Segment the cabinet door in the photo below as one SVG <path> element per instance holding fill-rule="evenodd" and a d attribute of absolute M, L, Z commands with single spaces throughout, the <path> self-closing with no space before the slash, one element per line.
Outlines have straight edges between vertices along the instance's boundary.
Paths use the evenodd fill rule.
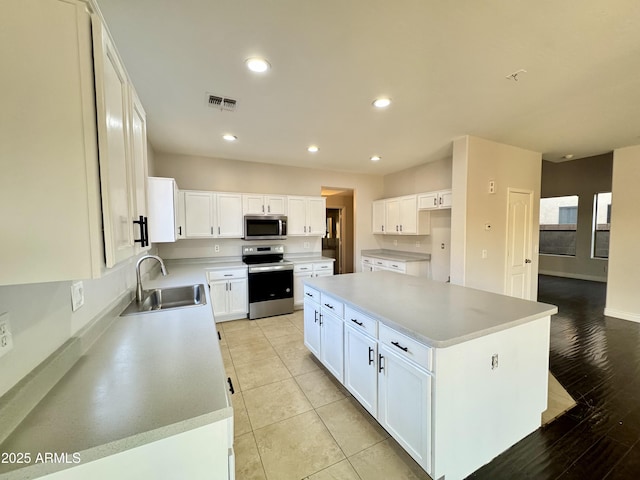
<path fill-rule="evenodd" d="M 178 194 L 177 207 L 177 238 L 180 239 L 186 238 L 186 225 L 185 202 L 185 192 L 179 190 Z"/>
<path fill-rule="evenodd" d="M 320 335 L 320 311 L 319 304 L 311 300 L 305 298 L 304 303 L 304 345 L 320 360 L 320 344 L 321 340 Z"/>
<path fill-rule="evenodd" d="M 306 201 L 304 197 L 288 197 L 288 212 L 287 235 L 307 235 L 306 205 Z"/>
<path fill-rule="evenodd" d="M 131 162 L 133 181 L 133 219 L 138 220 L 141 216 L 148 221 L 147 188 L 147 140 L 146 115 L 134 89 L 132 86 L 129 87 L 131 103 L 130 108 L 130 130 Z M 148 235 L 148 226 L 141 226 L 138 224 L 134 224 L 134 232 L 135 254 L 151 249 Z M 145 237 L 147 245 L 143 246 L 140 240 Z"/>
<path fill-rule="evenodd" d="M 375 417 L 377 416 L 377 379 L 378 375 L 377 368 L 377 341 L 349 326 L 345 326 L 344 335 L 344 385 L 365 408 Z"/>
<path fill-rule="evenodd" d="M 177 238 L 177 223 L 176 213 L 178 197 L 176 184 L 173 178 L 148 177 L 149 231 L 149 240 L 154 243 L 167 242 L 175 242 Z"/>
<path fill-rule="evenodd" d="M 299 305 L 303 304 L 304 294 L 304 287 L 303 280 L 307 278 L 312 278 L 312 272 L 306 272 L 302 273 L 294 273 L 294 283 L 293 287 L 294 299 L 294 305 Z"/>
<path fill-rule="evenodd" d="M 242 314 L 248 313 L 248 299 L 247 278 L 228 280 L 229 288 L 228 295 L 229 299 L 228 304 L 228 313 L 233 314 L 237 313 Z"/>
<path fill-rule="evenodd" d="M 419 195 L 418 200 L 418 209 L 437 209 L 438 207 L 439 196 L 437 192 L 432 192 L 428 193 Z"/>
<path fill-rule="evenodd" d="M 323 307 L 320 321 L 321 325 L 320 332 L 321 332 L 320 347 L 320 359 L 327 369 L 341 382 L 343 382 L 343 364 L 344 360 L 343 339 L 343 321 L 331 313 Z"/>
<path fill-rule="evenodd" d="M 379 373 L 378 380 L 378 420 L 381 424 L 427 472 L 431 472 L 430 456 L 431 442 L 431 376 L 392 352 L 384 345 L 379 345 L 378 366 Z"/>
<path fill-rule="evenodd" d="M 372 210 L 372 233 L 377 234 L 385 234 L 385 201 L 383 200 L 373 201 Z"/>
<path fill-rule="evenodd" d="M 243 215 L 260 215 L 265 214 L 264 198 L 263 195 L 245 194 L 243 197 Z"/>
<path fill-rule="evenodd" d="M 229 313 L 228 298 L 228 280 L 222 280 L 220 281 L 215 281 L 210 283 L 210 293 L 214 315 L 224 315 Z"/>
<path fill-rule="evenodd" d="M 392 199 L 385 202 L 386 221 L 385 226 L 386 233 L 391 234 L 400 234 L 400 201 L 397 199 Z"/>
<path fill-rule="evenodd" d="M 286 196 L 265 196 L 266 213 L 272 215 L 286 215 L 287 210 L 286 209 L 287 205 Z"/>
<path fill-rule="evenodd" d="M 417 197 L 413 195 L 408 197 L 404 197 L 400 199 L 400 234 L 416 234 L 418 229 L 417 218 Z"/>
<path fill-rule="evenodd" d="M 131 196 L 132 189 L 131 178 L 128 123 L 129 113 L 128 79 L 118 57 L 116 50 L 101 23 L 97 19 L 94 23 L 94 60 L 96 71 L 96 96 L 100 174 L 102 197 L 106 265 L 109 268 L 134 254 L 133 227 L 133 216 Z"/>
<path fill-rule="evenodd" d="M 217 231 L 215 232 L 218 237 L 237 238 L 241 238 L 243 234 L 242 195 L 236 194 L 216 194 L 217 214 Z"/>
<path fill-rule="evenodd" d="M 310 198 L 307 201 L 307 217 L 308 227 L 307 232 L 309 235 L 320 236 L 324 237 L 326 234 L 326 199 L 322 197 Z"/>
<path fill-rule="evenodd" d="M 452 192 L 451 190 L 447 190 L 445 191 L 439 192 L 438 197 L 438 204 L 439 208 L 451 208 L 452 202 Z"/>
<path fill-rule="evenodd" d="M 213 219 L 213 195 L 208 192 L 203 192 L 185 191 L 185 212 L 186 238 L 210 238 L 214 236 Z"/>

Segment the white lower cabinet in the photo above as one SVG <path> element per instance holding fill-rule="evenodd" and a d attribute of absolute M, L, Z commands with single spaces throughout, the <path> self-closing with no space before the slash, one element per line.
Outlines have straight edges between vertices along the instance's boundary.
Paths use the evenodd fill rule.
<path fill-rule="evenodd" d="M 377 418 L 380 423 L 409 454 L 428 472 L 432 472 L 430 459 L 431 447 L 430 443 L 431 435 L 431 376 L 411 362 L 403 359 L 385 345 L 380 344 L 378 358 L 378 411 Z"/>
<path fill-rule="evenodd" d="M 216 322 L 245 318 L 248 313 L 248 289 L 247 268 L 237 268 L 226 270 L 214 270 L 208 272 L 208 278 L 213 311 Z"/>
<path fill-rule="evenodd" d="M 311 298 L 305 298 L 304 303 L 304 345 L 318 358 L 320 358 L 320 344 L 321 340 L 320 331 L 320 308 L 319 304 Z"/>
<path fill-rule="evenodd" d="M 377 408 L 378 403 L 377 340 L 355 329 L 349 325 L 345 325 L 344 336 L 344 385 L 360 403 L 364 407 L 376 418 L 378 412 Z"/>
<path fill-rule="evenodd" d="M 303 306 L 304 288 L 304 279 L 322 276 L 333 276 L 333 260 L 329 261 L 323 261 L 311 263 L 307 262 L 303 263 L 294 264 L 294 284 L 293 288 L 294 292 L 294 308 L 298 308 Z"/>
<path fill-rule="evenodd" d="M 344 362 L 343 337 L 343 319 L 328 311 L 324 306 L 321 308 L 320 327 L 321 338 L 320 341 L 320 359 L 327 369 L 341 382 L 343 381 L 343 366 Z"/>

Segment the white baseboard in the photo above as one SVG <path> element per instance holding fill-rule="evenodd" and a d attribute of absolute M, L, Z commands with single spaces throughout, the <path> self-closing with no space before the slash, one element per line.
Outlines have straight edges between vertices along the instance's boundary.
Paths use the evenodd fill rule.
<path fill-rule="evenodd" d="M 617 318 L 635 322 L 640 323 L 640 313 L 627 312 L 615 309 L 605 308 L 604 311 L 605 316 L 609 316 Z"/>
<path fill-rule="evenodd" d="M 559 277 L 566 278 L 570 278 L 584 280 L 600 282 L 605 283 L 607 282 L 607 277 L 591 275 L 578 274 L 567 272 L 560 272 L 543 270 L 539 270 L 539 274 Z"/>

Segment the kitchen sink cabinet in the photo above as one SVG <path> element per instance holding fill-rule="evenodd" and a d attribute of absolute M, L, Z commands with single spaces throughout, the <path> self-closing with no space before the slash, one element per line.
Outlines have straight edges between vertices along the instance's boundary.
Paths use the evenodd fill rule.
<path fill-rule="evenodd" d="M 0 53 L 5 70 L 12 74 L 0 77 L 0 89 L 11 94 L 4 97 L 0 134 L 0 156 L 6 160 L 0 180 L 0 214 L 8 227 L 0 233 L 0 242 L 4 247 L 0 256 L 0 284 L 22 284 L 101 277 L 103 271 L 130 257 L 146 247 L 136 246 L 133 223 L 137 215 L 145 216 L 146 130 L 144 111 L 136 97 L 119 56 L 100 19 L 88 3 L 72 0 L 25 0 L 2 3 L 0 7 L 0 28 L 6 41 L 0 42 Z M 55 231 L 57 235 L 42 235 Z M 35 116 L 25 112 L 38 112 Z"/>

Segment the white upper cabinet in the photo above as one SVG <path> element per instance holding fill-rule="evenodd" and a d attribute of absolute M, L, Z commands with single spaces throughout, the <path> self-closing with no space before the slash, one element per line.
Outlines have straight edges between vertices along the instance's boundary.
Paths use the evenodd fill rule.
<path fill-rule="evenodd" d="M 131 164 L 133 179 L 133 216 L 135 225 L 134 232 L 135 254 L 139 253 L 150 249 L 148 218 L 147 187 L 148 170 L 147 153 L 147 139 L 146 114 L 133 87 L 130 84 L 130 134 Z"/>
<path fill-rule="evenodd" d="M 379 200 L 372 202 L 372 233 L 377 234 L 400 235 L 430 235 L 430 216 L 428 211 L 418 209 L 418 195 L 406 195 L 408 196 L 397 197 Z"/>
<path fill-rule="evenodd" d="M 244 194 L 243 197 L 243 215 L 286 215 L 287 197 L 286 196 L 278 195 Z"/>
<path fill-rule="evenodd" d="M 321 197 L 288 196 L 288 214 L 287 235 L 296 236 L 324 236 L 326 233 L 326 199 Z"/>
<path fill-rule="evenodd" d="M 378 200 L 373 202 L 372 213 L 372 232 L 375 234 L 385 234 L 386 217 L 386 213 L 385 200 Z"/>
<path fill-rule="evenodd" d="M 450 189 L 448 190 L 437 191 L 424 193 L 418 196 L 418 208 L 421 209 L 433 210 L 434 209 L 451 208 L 452 192 Z"/>
<path fill-rule="evenodd" d="M 217 209 L 216 211 L 217 229 L 215 233 L 217 237 L 241 238 L 243 235 L 242 195 L 238 194 L 222 193 L 217 193 L 216 198 Z"/>
<path fill-rule="evenodd" d="M 214 238 L 215 221 L 214 217 L 215 207 L 215 195 L 213 192 L 201 191 L 184 191 L 185 205 L 185 216 L 186 238 Z"/>
<path fill-rule="evenodd" d="M 129 97 L 127 76 L 113 44 L 98 18 L 94 17 L 93 25 L 94 39 L 94 62 L 96 74 L 96 96 L 100 176 L 103 206 L 103 221 L 105 241 L 105 255 L 107 267 L 111 267 L 134 254 L 133 221 L 132 181 L 129 132 Z"/>
<path fill-rule="evenodd" d="M 0 285 L 100 278 L 105 266 L 110 267 L 136 253 L 133 220 L 138 211 L 145 217 L 146 135 L 144 111 L 131 94 L 128 77 L 113 45 L 97 16 L 89 12 L 87 3 L 73 0 L 21 0 L 0 3 L 0 29 L 4 41 L 0 42 L 0 53 L 5 71 L 12 74 L 0 76 L 0 88 L 8 94 L 3 97 L 3 114 L 0 120 L 0 158 L 5 159 L 0 177 L 0 214 L 7 227 L 0 234 L 0 242 L 3 246 L 0 256 Z"/>
<path fill-rule="evenodd" d="M 179 194 L 177 184 L 173 178 L 148 177 L 148 178 L 149 232 L 149 239 L 151 243 L 174 242 L 179 238 L 178 231 L 178 212 Z"/>

